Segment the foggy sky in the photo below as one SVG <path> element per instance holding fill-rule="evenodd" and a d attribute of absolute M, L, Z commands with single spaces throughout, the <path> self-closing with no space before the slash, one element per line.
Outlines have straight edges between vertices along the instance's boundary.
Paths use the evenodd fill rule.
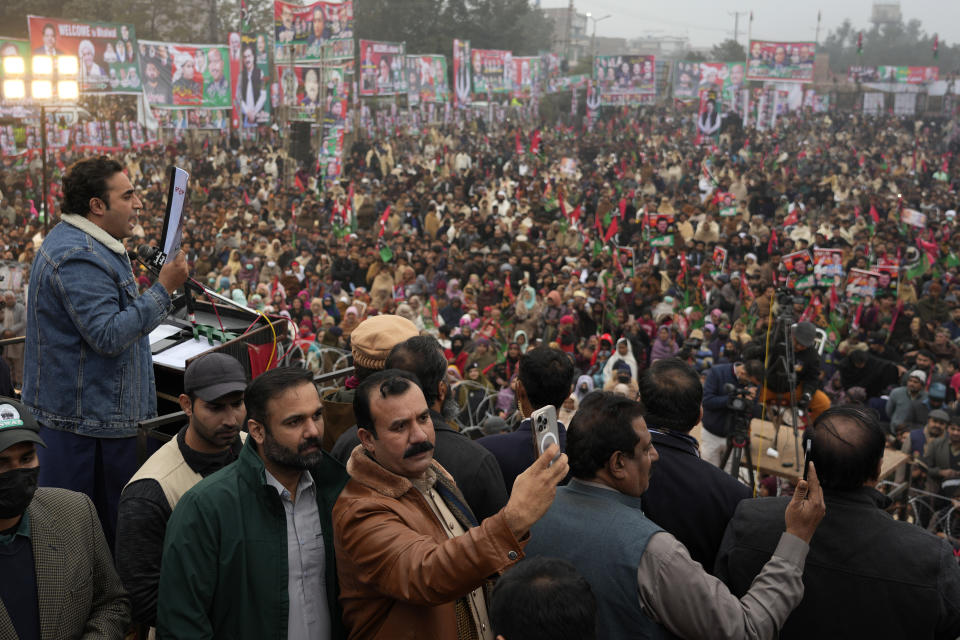
<path fill-rule="evenodd" d="M 581 13 L 591 12 L 596 19 L 610 13 L 611 18 L 598 22 L 596 28 L 597 36 L 634 38 L 649 34 L 657 36 L 687 36 L 694 47 L 708 47 L 733 36 L 734 20 L 732 11 L 749 12 L 752 8 L 754 15 L 752 34 L 754 39 L 786 40 L 814 40 L 818 7 L 822 12 L 820 42 L 846 18 L 850 18 L 855 28 L 869 28 L 873 0 L 815 0 L 809 3 L 804 0 L 677 0 L 670 2 L 643 0 L 575 0 L 576 10 Z M 939 33 L 941 43 L 954 44 L 960 41 L 960 0 L 901 0 L 901 12 L 905 23 L 914 18 L 919 19 L 927 33 Z M 739 41 L 744 45 L 747 39 L 748 15 L 741 15 Z M 568 0 L 541 0 L 541 7 L 567 7 Z M 588 20 L 587 35 L 592 33 L 593 23 Z"/>

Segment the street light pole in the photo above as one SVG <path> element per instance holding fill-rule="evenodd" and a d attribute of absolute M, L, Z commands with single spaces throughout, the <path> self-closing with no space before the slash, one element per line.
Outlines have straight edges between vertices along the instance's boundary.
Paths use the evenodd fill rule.
<path fill-rule="evenodd" d="M 594 18 L 590 13 L 586 13 L 587 18 L 593 21 L 593 25 L 591 39 L 591 61 L 595 60 L 596 54 L 595 40 L 596 38 L 596 27 L 597 23 L 604 20 L 613 17 L 609 14 L 599 18 Z"/>
<path fill-rule="evenodd" d="M 40 120 L 41 150 L 42 170 L 41 183 L 42 193 L 41 197 L 42 201 L 42 209 L 44 217 L 44 238 L 49 233 L 50 221 L 50 215 L 48 209 L 47 161 L 47 133 L 46 106 L 41 103 L 40 110 Z"/>

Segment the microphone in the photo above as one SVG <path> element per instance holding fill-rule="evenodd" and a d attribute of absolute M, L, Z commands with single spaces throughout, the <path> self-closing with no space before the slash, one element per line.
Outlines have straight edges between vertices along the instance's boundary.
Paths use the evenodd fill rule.
<path fill-rule="evenodd" d="M 147 245 L 141 245 L 137 247 L 136 258 L 156 276 L 159 275 L 160 264 L 166 259 L 159 247 Z M 188 278 L 184 284 L 184 292 L 186 307 L 188 318 L 191 324 L 196 325 L 196 321 L 191 290 L 195 289 L 196 285 Z"/>

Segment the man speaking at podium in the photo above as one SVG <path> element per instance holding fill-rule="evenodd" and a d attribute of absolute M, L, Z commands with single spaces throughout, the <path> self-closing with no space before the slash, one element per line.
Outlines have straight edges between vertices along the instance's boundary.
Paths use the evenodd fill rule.
<path fill-rule="evenodd" d="M 103 156 L 74 163 L 63 178 L 62 220 L 49 232 L 32 263 L 27 311 L 23 400 L 40 424 L 47 448 L 39 453 L 41 460 L 40 485 L 66 488 L 87 494 L 93 501 L 112 549 L 120 492 L 137 468 L 136 445 L 137 421 L 156 416 L 156 391 L 148 335 L 172 310 L 171 295 L 187 279 L 188 269 L 182 252 L 163 266 L 156 283 L 140 295 L 123 239 L 131 235 L 143 205 L 118 161 Z"/>

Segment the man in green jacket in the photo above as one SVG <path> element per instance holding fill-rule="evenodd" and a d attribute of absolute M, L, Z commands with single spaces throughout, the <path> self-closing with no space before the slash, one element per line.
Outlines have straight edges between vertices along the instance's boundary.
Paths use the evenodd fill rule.
<path fill-rule="evenodd" d="M 254 379 L 245 392 L 249 436 L 237 461 L 201 481 L 181 498 L 170 519 L 165 538 L 158 599 L 157 637 L 184 640 L 199 638 L 326 640 L 346 638 L 339 605 L 330 511 L 348 478 L 343 467 L 320 448 L 324 429 L 321 402 L 310 371 L 289 367 L 271 370 Z"/>

